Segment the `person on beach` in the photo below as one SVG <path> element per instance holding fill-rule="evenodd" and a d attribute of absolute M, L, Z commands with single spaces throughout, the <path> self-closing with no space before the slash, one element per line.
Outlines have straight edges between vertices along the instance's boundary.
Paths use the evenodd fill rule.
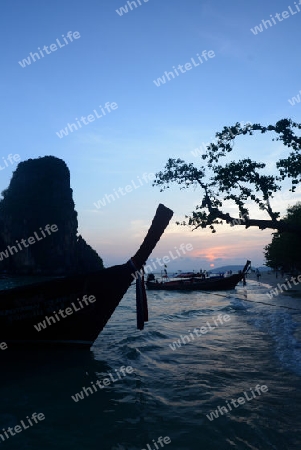
<path fill-rule="evenodd" d="M 261 275 L 258 269 L 256 269 L 256 274 L 257 280 L 259 283 Z"/>

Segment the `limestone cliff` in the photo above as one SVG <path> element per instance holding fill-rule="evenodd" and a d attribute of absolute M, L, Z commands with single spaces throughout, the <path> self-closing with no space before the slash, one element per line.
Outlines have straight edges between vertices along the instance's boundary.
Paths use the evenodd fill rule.
<path fill-rule="evenodd" d="M 70 185 L 70 172 L 64 161 L 51 155 L 35 159 L 30 159 L 19 164 L 13 175 L 8 188 L 2 192 L 3 198 L 0 202 L 0 250 L 2 257 L 0 263 L 0 271 L 6 270 L 11 273 L 22 274 L 66 274 L 79 273 L 103 269 L 102 259 L 96 253 L 81 237 L 77 235 L 78 223 Z M 57 226 L 58 230 L 54 233 L 43 231 L 47 224 Z M 34 243 L 29 245 L 27 238 L 39 236 L 39 239 L 33 239 Z"/>

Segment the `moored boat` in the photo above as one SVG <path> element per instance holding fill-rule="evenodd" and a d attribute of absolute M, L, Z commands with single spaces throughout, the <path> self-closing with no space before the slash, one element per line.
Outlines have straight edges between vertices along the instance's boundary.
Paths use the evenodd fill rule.
<path fill-rule="evenodd" d="M 98 336 L 108 321 L 132 282 L 134 273 L 140 270 L 156 245 L 168 224 L 173 214 L 171 210 L 160 204 L 149 230 L 141 246 L 137 252 L 129 261 L 122 265 L 118 265 L 92 273 L 65 277 L 0 291 L 0 342 L 5 342 L 9 348 L 13 346 L 63 346 L 90 347 Z"/>
<path fill-rule="evenodd" d="M 245 276 L 251 265 L 251 263 L 248 259 L 243 269 L 240 273 L 234 274 L 227 276 L 222 276 L 203 278 L 199 277 L 196 275 L 187 278 L 165 281 L 160 282 L 152 277 L 152 276 L 146 281 L 146 285 L 149 290 L 181 290 L 190 291 L 195 290 L 206 291 L 225 290 L 229 290 L 234 289 L 239 282 L 243 280 Z"/>

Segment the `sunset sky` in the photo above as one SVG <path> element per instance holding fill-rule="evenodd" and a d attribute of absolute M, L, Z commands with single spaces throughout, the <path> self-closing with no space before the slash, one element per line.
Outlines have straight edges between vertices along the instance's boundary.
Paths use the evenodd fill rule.
<path fill-rule="evenodd" d="M 1 126 L 2 143 L 0 163 L 11 153 L 20 155 L 21 160 L 47 155 L 57 156 L 66 162 L 71 172 L 71 185 L 79 221 L 79 232 L 102 257 L 106 266 L 123 262 L 133 255 L 144 237 L 159 203 L 163 203 L 174 211 L 172 222 L 151 257 L 161 257 L 183 244 L 192 244 L 193 250 L 170 263 L 170 270 L 206 269 L 227 264 L 244 264 L 248 257 L 256 267 L 264 263 L 263 247 L 271 241 L 271 232 L 222 225 L 214 235 L 208 230 L 192 231 L 174 224 L 193 210 L 200 198 L 200 192 L 192 190 L 180 191 L 176 185 L 163 194 L 151 184 L 152 174 L 162 170 L 168 158 L 172 157 L 199 164 L 200 158 L 192 154 L 193 150 L 213 140 L 216 132 L 237 122 L 271 124 L 288 117 L 300 123 L 301 101 L 293 106 L 289 101 L 301 91 L 300 65 L 298 47 L 301 35 L 301 14 L 293 2 L 274 0 L 246 2 L 237 1 L 159 0 L 142 0 L 122 15 L 119 8 L 127 4 L 125 0 L 52 1 L 48 2 L 15 0 L 3 3 L 1 16 L 2 52 L 2 78 L 0 89 L 2 109 Z M 236 160 L 246 156 L 266 162 L 269 173 L 274 173 L 274 162 L 287 154 L 285 147 L 265 136 L 244 138 L 238 141 L 229 157 Z M 300 200 L 300 194 L 291 195 L 287 189 L 272 202 L 283 214 L 288 205 Z M 191 67 L 158 87 L 153 81 L 187 62 Z M 0 189 L 6 189 L 17 163 L 9 163 L 0 172 Z M 250 30 L 273 17 L 272 22 L 256 34 Z M 201 64 L 198 58 L 205 51 L 215 53 Z M 118 198 L 115 193 L 131 184 L 133 189 Z M 251 206 L 250 217 L 263 218 L 263 214 Z M 90 118 L 71 128 L 82 116 Z M 285 12 L 283 19 L 277 21 L 275 14 Z M 68 135 L 58 136 L 63 129 L 68 129 Z M 40 58 L 29 55 L 41 51 Z M 227 211 L 236 215 L 230 204 Z"/>

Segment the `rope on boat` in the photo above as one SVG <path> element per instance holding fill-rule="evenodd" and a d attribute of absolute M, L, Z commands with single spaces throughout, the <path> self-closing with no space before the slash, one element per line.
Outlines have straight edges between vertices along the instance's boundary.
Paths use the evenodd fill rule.
<path fill-rule="evenodd" d="M 144 329 L 144 323 L 148 321 L 148 308 L 146 292 L 144 280 L 144 274 L 143 267 L 141 271 L 139 271 L 137 269 L 132 258 L 131 257 L 130 263 L 134 269 L 136 278 L 136 305 L 137 325 L 137 329 L 142 330 Z"/>

